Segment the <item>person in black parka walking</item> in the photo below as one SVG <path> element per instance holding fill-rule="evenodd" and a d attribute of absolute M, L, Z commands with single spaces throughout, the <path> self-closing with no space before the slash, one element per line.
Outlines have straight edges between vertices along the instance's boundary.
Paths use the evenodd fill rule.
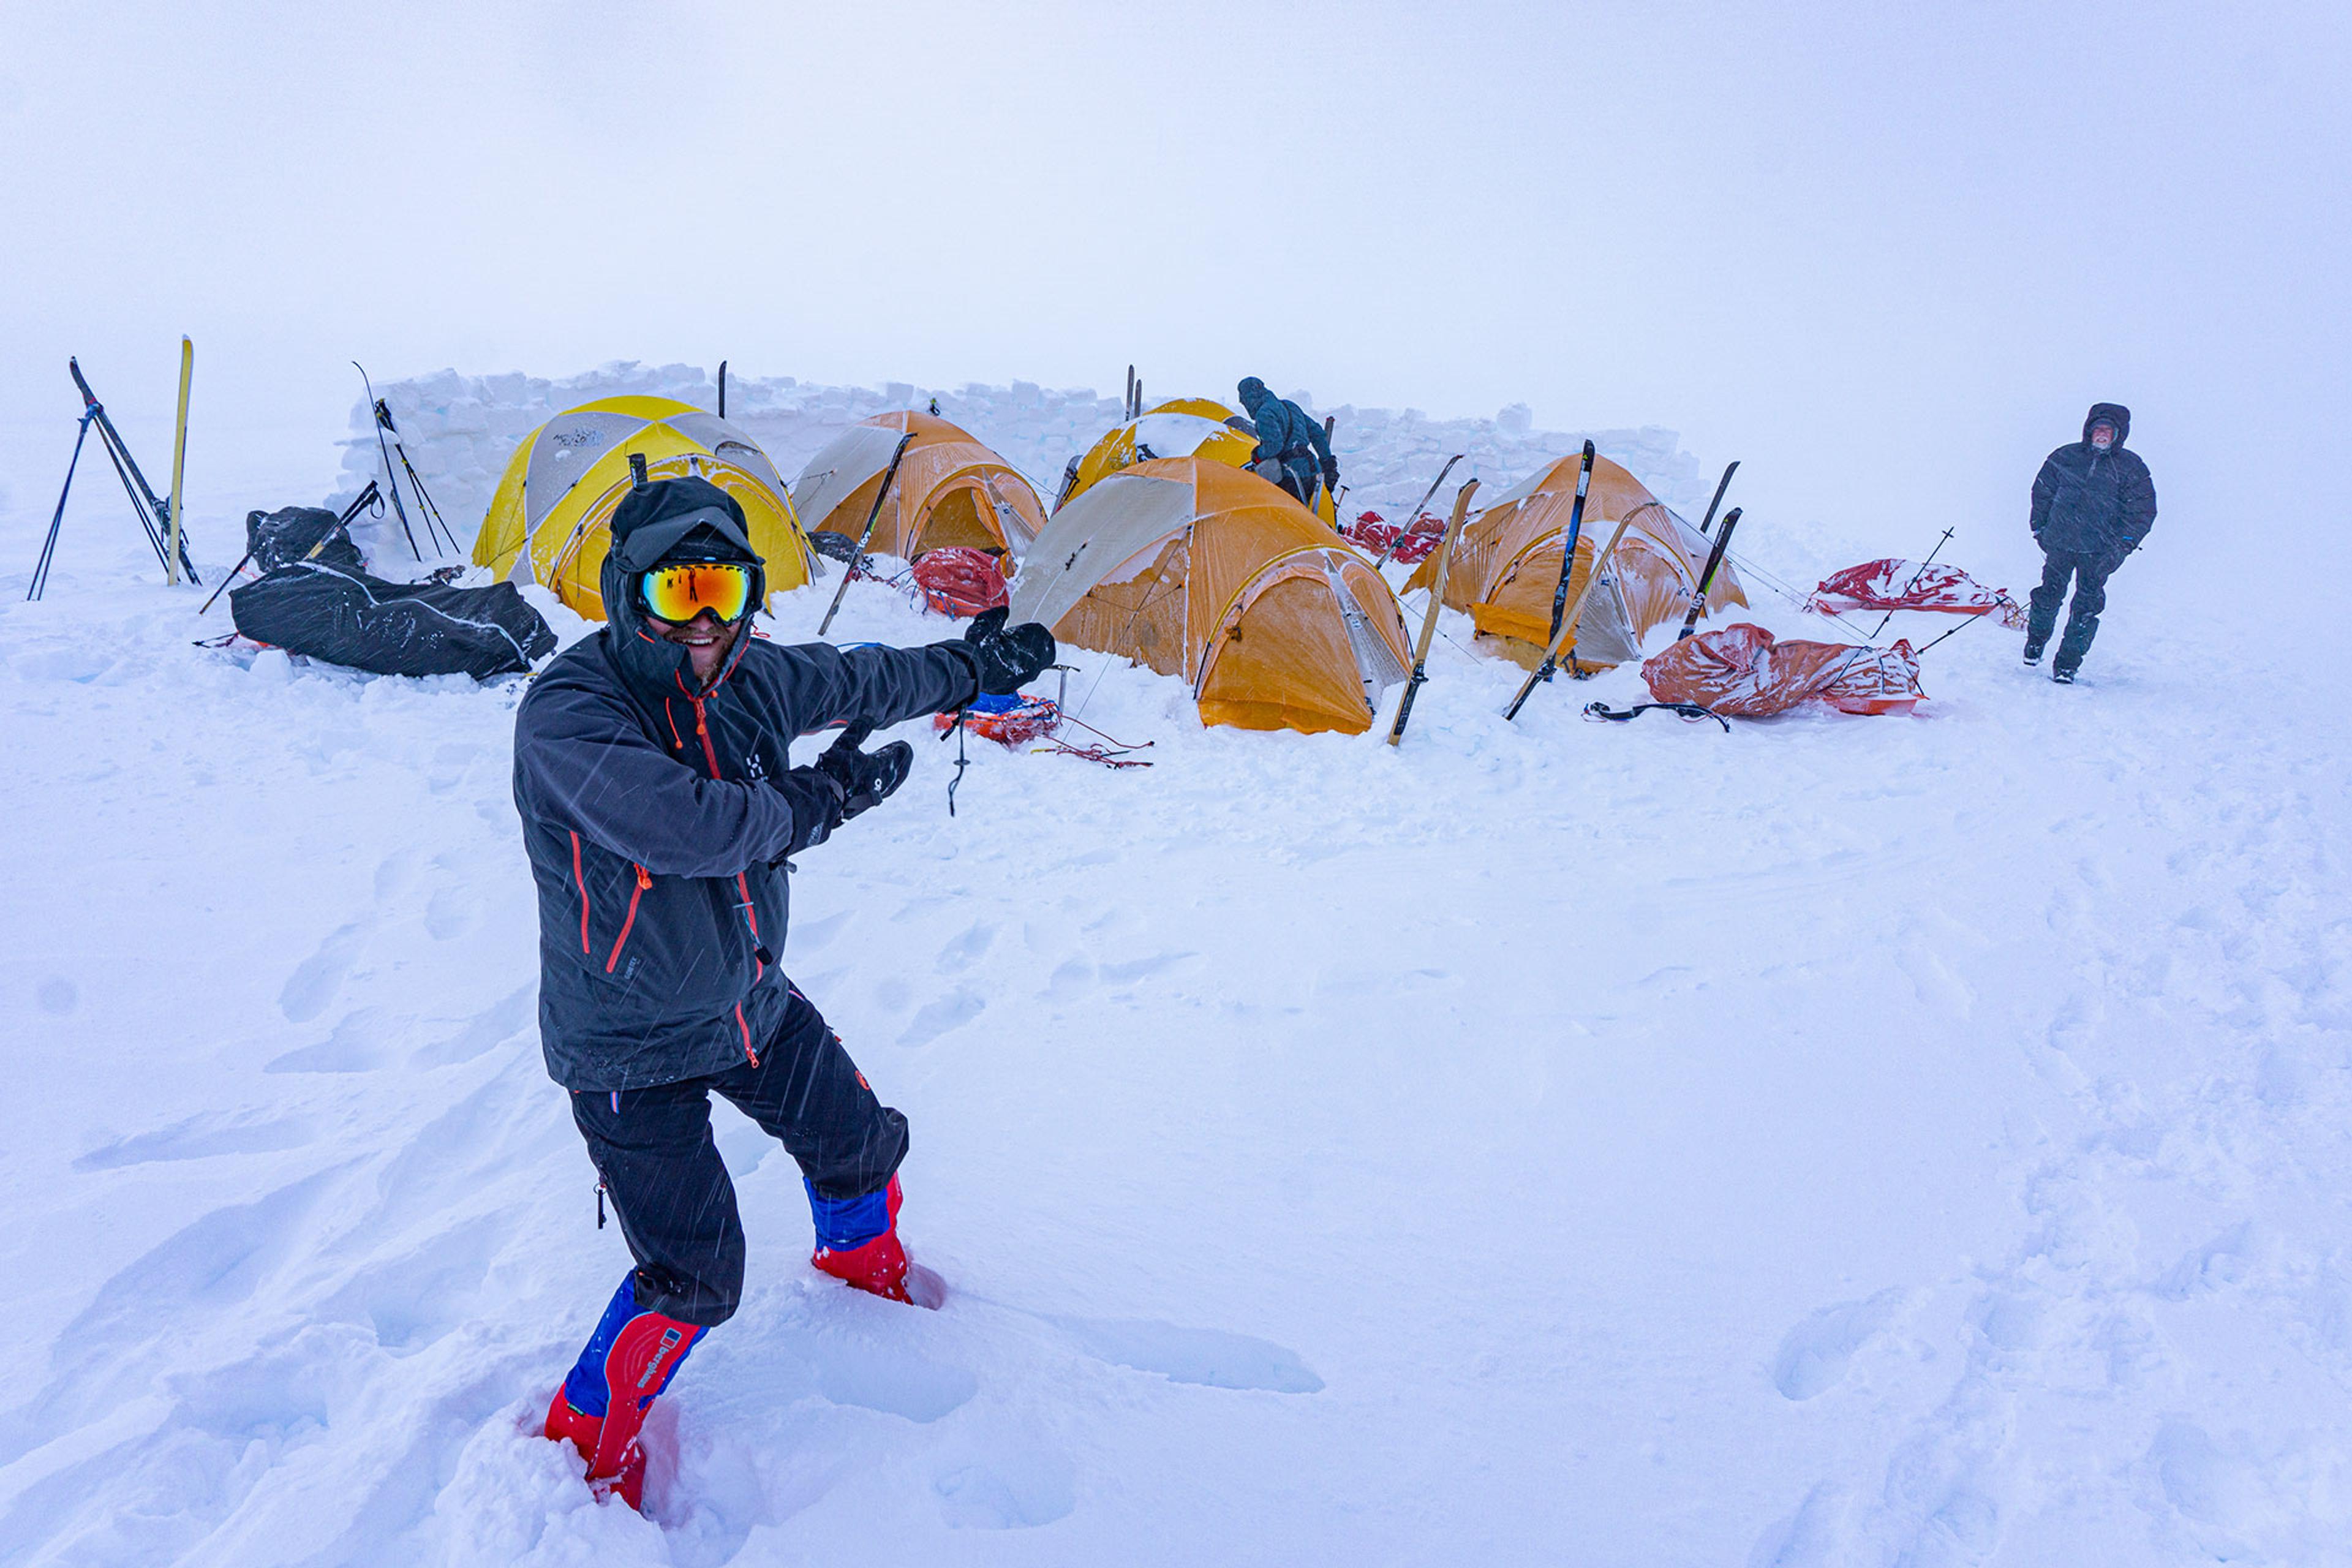
<path fill-rule="evenodd" d="M 2147 465 L 2125 447 L 2130 426 L 2130 410 L 2117 404 L 2097 403 L 2088 410 L 2082 441 L 2062 447 L 2048 456 L 2033 485 L 2029 526 L 2046 556 L 2042 578 L 2031 595 L 2024 661 L 2037 665 L 2066 599 L 2070 576 L 2075 584 L 2071 611 L 2052 665 L 2053 679 L 2071 683 L 2095 636 L 2105 601 L 2105 582 L 2125 557 L 2141 544 L 2157 517 L 2157 498 Z"/>
<path fill-rule="evenodd" d="M 711 1138 L 709 1097 L 721 1095 L 782 1142 L 800 1166 L 816 1225 L 815 1267 L 868 1292 L 907 1301 L 908 1263 L 895 1229 L 908 1123 L 879 1100 L 817 1010 L 779 968 L 787 916 L 786 857 L 812 848 L 903 784 L 913 756 L 905 742 L 863 752 L 866 731 L 1016 689 L 1054 660 L 1054 641 L 1041 626 L 1004 628 L 1003 609 L 975 621 L 963 639 L 919 648 L 780 647 L 748 633 L 766 584 L 740 503 L 712 483 L 695 477 L 636 485 L 614 511 L 600 584 L 607 624 L 552 660 L 517 709 L 513 792 L 539 895 L 541 1047 L 599 1176 L 635 1261 L 550 1406 L 546 1436 L 575 1444 L 591 1477 L 638 1506 L 644 1465 L 636 1436 L 645 1414 L 701 1335 L 732 1315 L 741 1296 L 746 1248 L 733 1187 Z M 837 723 L 849 727 L 811 766 L 790 765 L 792 742 Z"/>
<path fill-rule="evenodd" d="M 1240 380 L 1236 392 L 1258 439 L 1251 459 L 1255 470 L 1313 510 L 1318 483 L 1336 493 L 1339 470 L 1324 427 L 1296 404 L 1273 395 L 1262 380 L 1254 376 Z"/>

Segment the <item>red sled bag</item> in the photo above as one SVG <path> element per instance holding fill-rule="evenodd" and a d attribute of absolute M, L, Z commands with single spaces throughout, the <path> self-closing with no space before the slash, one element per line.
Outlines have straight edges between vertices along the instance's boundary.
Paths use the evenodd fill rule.
<path fill-rule="evenodd" d="M 1844 712 L 1869 715 L 1910 712 L 1925 696 L 1918 684 L 1918 663 L 1907 640 L 1885 649 L 1800 640 L 1776 640 L 1770 632 L 1752 624 L 1740 623 L 1678 641 L 1643 664 L 1642 674 L 1654 702 L 1698 704 L 1719 714 L 1753 718 L 1781 714 L 1807 701 L 1822 701 Z"/>
<path fill-rule="evenodd" d="M 2021 629 L 2025 624 L 2024 610 L 2003 590 L 1987 588 L 1958 567 L 1940 563 L 1919 564 L 1888 557 L 1840 570 L 1818 584 L 1808 608 L 1833 615 L 1853 610 L 1871 611 L 1913 610 L 1969 615 L 1997 614 L 2009 629 Z"/>
<path fill-rule="evenodd" d="M 1430 512 L 1422 512 L 1399 543 L 1399 530 L 1387 523 L 1380 512 L 1368 510 L 1341 530 L 1343 537 L 1377 558 L 1389 552 L 1392 542 L 1396 546 L 1390 559 L 1412 565 L 1426 558 L 1441 541 L 1445 522 Z"/>
<path fill-rule="evenodd" d="M 1006 580 L 995 556 L 980 550 L 963 547 L 946 547 L 928 552 L 912 563 L 912 577 L 928 610 L 959 618 L 969 618 L 1010 603 Z"/>

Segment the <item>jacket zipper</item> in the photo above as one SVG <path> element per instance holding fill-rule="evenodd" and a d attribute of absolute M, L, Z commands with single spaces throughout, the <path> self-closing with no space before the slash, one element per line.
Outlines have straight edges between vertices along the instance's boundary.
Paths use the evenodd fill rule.
<path fill-rule="evenodd" d="M 635 883 L 631 895 L 625 920 L 605 966 L 607 974 L 614 972 L 631 931 L 643 892 L 651 886 L 650 875 L 642 865 L 635 865 Z"/>
<path fill-rule="evenodd" d="M 581 939 L 583 955 L 592 954 L 589 936 L 590 921 L 590 901 L 583 870 L 582 843 L 579 833 L 574 829 L 571 833 L 572 867 L 581 899 Z"/>
<path fill-rule="evenodd" d="M 746 874 L 739 872 L 736 879 L 752 944 L 755 963 L 754 985 L 764 977 L 765 961 L 761 955 L 763 950 L 760 940 L 755 910 L 749 889 Z M 704 700 L 699 696 L 688 696 L 695 716 L 695 728 L 713 780 L 721 778 L 719 766 L 707 724 Z M 751 1054 L 747 1032 L 746 1037 L 746 1056 Z"/>

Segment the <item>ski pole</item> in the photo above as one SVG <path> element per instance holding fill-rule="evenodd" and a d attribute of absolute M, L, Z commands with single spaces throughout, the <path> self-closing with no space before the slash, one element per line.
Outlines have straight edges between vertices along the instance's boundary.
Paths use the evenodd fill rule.
<path fill-rule="evenodd" d="M 1735 459 L 1725 469 L 1707 509 L 1706 518 L 1699 531 L 1702 538 L 1708 537 L 1715 516 L 1733 475 L 1740 462 Z"/>
<path fill-rule="evenodd" d="M 1953 536 L 1954 530 L 1948 528 L 1928 557 L 1919 566 L 1898 597 L 1906 596 L 1939 552 L 1944 544 Z M 1874 643 L 1877 635 L 1884 629 L 1895 612 L 1895 607 L 1890 607 L 1864 641 Z"/>
<path fill-rule="evenodd" d="M 1706 612 L 1708 595 L 1742 511 L 1742 508 L 1735 507 L 1725 517 L 1721 533 L 1716 537 L 1685 621 L 1677 635 L 1678 642 L 1693 636 L 1696 623 Z"/>
<path fill-rule="evenodd" d="M 1986 614 L 1968 616 L 1958 625 L 1952 627 L 1916 651 L 1914 657 L 1923 656 L 1926 652 L 1967 626 L 1983 619 L 1990 618 L 1990 611 Z"/>
<path fill-rule="evenodd" d="M 389 411 L 384 403 L 374 396 L 371 380 L 362 365 L 353 360 L 354 368 L 361 372 L 371 405 L 383 462 L 385 483 L 391 487 L 395 514 L 400 521 L 415 560 L 421 563 L 422 557 L 408 522 L 404 507 L 401 500 L 389 450 L 385 441 L 384 431 L 389 422 Z"/>
<path fill-rule="evenodd" d="M 63 511 L 78 464 L 79 456 L 89 429 L 91 416 L 87 412 L 79 422 L 77 439 L 58 502 L 28 587 L 27 603 L 39 599 L 44 590 L 59 533 Z"/>
<path fill-rule="evenodd" d="M 882 479 L 850 561 L 845 567 L 841 584 L 818 629 L 819 637 L 825 636 L 845 598 L 849 583 L 856 572 L 878 520 L 879 513 L 898 469 L 904 452 L 914 437 L 914 432 L 910 430 L 902 435 Z"/>
<path fill-rule="evenodd" d="M 1468 511 L 1470 500 L 1480 482 L 1474 477 L 1457 492 L 1451 517 L 1442 541 L 1423 625 L 1417 640 L 1413 665 L 1386 742 L 1391 747 L 1399 745 L 1421 686 L 1426 680 L 1425 665 L 1436 628 L 1452 554 Z"/>
<path fill-rule="evenodd" d="M 1450 457 L 1439 474 L 1420 500 L 1408 513 L 1406 521 L 1374 564 L 1376 572 L 1384 567 L 1394 554 L 1423 510 L 1464 455 L 1458 453 Z M 1475 489 L 1474 481 L 1469 489 Z M 1338 501 L 1335 496 L 1335 512 Z"/>

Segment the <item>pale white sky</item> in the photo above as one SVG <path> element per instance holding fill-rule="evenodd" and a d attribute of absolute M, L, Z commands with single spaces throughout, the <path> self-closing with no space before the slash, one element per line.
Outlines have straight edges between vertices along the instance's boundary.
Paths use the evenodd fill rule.
<path fill-rule="evenodd" d="M 1811 517 L 1924 546 L 1937 527 L 2016 528 L 2034 466 L 2099 397 L 2128 403 L 2174 529 L 2335 532 L 2352 494 L 2335 447 L 2347 419 L 2352 29 L 2345 5 L 853 5 L 529 4 L 36 5 L 11 0 L 0 67 L 0 505 L 12 541 L 47 513 L 71 436 L 70 352 L 160 455 L 178 333 L 200 344 L 195 474 L 283 472 L 297 501 L 332 474 L 362 358 L 383 378 L 442 367 L 564 375 L 619 357 L 845 381 L 1032 381 L 1113 391 L 1133 360 L 1155 393 L 1225 392 L 1242 373 L 1339 402 L 1480 415 L 1521 399 L 1550 427 L 1663 423 L 1711 465 L 1738 456 L 1751 521 Z"/>

